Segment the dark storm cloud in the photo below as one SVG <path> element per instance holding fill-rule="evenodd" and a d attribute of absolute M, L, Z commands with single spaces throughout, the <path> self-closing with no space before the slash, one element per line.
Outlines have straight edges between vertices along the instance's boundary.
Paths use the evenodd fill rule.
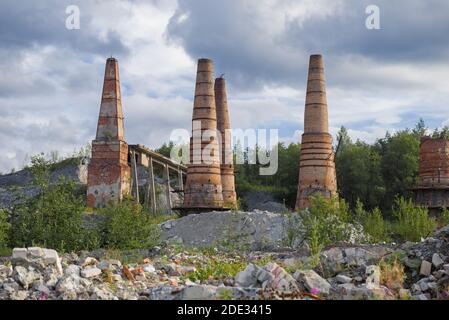
<path fill-rule="evenodd" d="M 123 44 L 120 39 L 120 35 L 112 31 L 108 31 L 104 39 L 99 39 L 92 27 L 92 23 L 95 18 L 95 10 L 92 10 L 92 6 L 96 1 L 78 1 L 56 0 L 39 1 L 31 0 L 20 1 L 14 0 L 2 0 L 0 4 L 1 19 L 0 20 L 0 41 L 2 48 L 12 50 L 18 50 L 31 47 L 36 44 L 42 45 L 56 45 L 61 48 L 67 47 L 75 51 L 105 55 L 116 54 L 125 54 L 128 50 Z M 65 22 L 68 16 L 66 13 L 66 7 L 73 4 L 78 5 L 81 12 L 81 28 L 75 31 L 66 29 Z"/>
<path fill-rule="evenodd" d="M 290 42 L 292 46 L 314 50 L 330 52 L 334 55 L 339 54 L 358 54 L 382 60 L 402 60 L 400 61 L 416 60 L 420 61 L 447 58 L 449 46 L 449 20 L 446 16 L 449 12 L 449 2 L 440 0 L 423 1 L 419 0 L 394 1 L 388 0 L 347 0 L 344 4 L 340 14 L 324 19 L 309 19 L 301 26 L 293 21 L 288 24 L 283 43 Z M 365 10 L 371 4 L 377 5 L 380 10 L 381 30 L 376 31 L 368 30 L 365 26 L 366 15 Z"/>
<path fill-rule="evenodd" d="M 315 53 L 324 53 L 328 61 L 336 61 L 337 57 L 347 55 L 361 55 L 381 62 L 392 63 L 396 61 L 434 62 L 440 59 L 446 59 L 449 52 L 449 20 L 447 16 L 449 9 L 449 2 L 440 0 L 423 1 L 419 0 L 376 0 L 353 0 L 343 1 L 341 6 L 331 15 L 318 15 L 303 19 L 285 19 L 283 32 L 271 38 L 269 32 L 262 27 L 264 22 L 255 24 L 261 18 L 255 13 L 260 2 L 234 0 L 228 1 L 212 0 L 207 2 L 191 0 L 179 2 L 179 7 L 168 27 L 168 37 L 174 41 L 179 41 L 193 58 L 204 56 L 212 57 L 219 69 L 232 74 L 232 84 L 242 90 L 267 84 L 275 84 L 295 86 L 302 84 L 308 63 L 307 55 Z M 366 7 L 372 3 L 380 7 L 381 30 L 369 30 L 365 27 Z M 268 16 L 264 24 L 268 27 L 272 22 Z M 295 1 L 298 5 L 303 4 L 307 5 L 306 1 Z"/>

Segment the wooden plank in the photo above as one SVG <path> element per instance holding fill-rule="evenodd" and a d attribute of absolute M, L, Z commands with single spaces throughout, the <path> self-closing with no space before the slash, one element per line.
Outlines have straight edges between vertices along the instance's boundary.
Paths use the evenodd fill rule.
<path fill-rule="evenodd" d="M 132 151 L 131 156 L 131 160 L 132 178 L 133 176 L 132 183 L 132 192 L 134 192 L 133 196 L 134 196 L 136 202 L 140 204 L 139 193 L 138 174 L 136 159 L 136 155 L 135 151 Z"/>
<path fill-rule="evenodd" d="M 151 204 L 150 208 L 152 209 L 153 213 L 156 213 L 157 208 L 156 199 L 155 186 L 154 175 L 153 164 L 153 160 L 150 156 L 149 159 L 149 167 L 148 171 L 149 175 L 148 180 L 148 189 L 147 193 L 149 197 L 149 200 Z"/>
<path fill-rule="evenodd" d="M 166 187 L 166 194 L 168 207 L 170 212 L 171 212 L 172 205 L 170 187 L 170 177 L 169 170 L 170 170 L 168 165 L 165 165 L 165 169 Z"/>

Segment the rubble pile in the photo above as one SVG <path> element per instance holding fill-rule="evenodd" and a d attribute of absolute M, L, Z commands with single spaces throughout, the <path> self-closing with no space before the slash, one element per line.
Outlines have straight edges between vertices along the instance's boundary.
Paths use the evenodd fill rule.
<path fill-rule="evenodd" d="M 449 279 L 449 226 L 419 243 L 407 243 L 400 245 L 342 245 L 328 248 L 321 253 L 317 260 L 309 254 L 307 248 L 266 251 L 221 251 L 216 248 L 189 249 L 166 244 L 151 250 L 139 250 L 134 257 L 123 251 L 105 251 L 70 253 L 59 255 L 55 250 L 40 248 L 15 248 L 9 258 L 0 258 L 0 299 L 29 300 L 77 299 L 112 300 L 189 300 L 230 299 L 245 300 L 268 299 L 331 299 L 335 300 L 410 299 L 417 300 L 448 299 Z M 388 269 L 385 265 L 392 260 L 397 261 L 400 267 Z"/>

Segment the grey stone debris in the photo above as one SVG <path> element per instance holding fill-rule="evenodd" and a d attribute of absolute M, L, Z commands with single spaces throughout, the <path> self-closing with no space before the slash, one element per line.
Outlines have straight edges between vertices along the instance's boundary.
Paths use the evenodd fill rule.
<path fill-rule="evenodd" d="M 257 285 L 257 281 L 258 273 L 260 272 L 261 268 L 251 263 L 243 270 L 236 275 L 235 280 L 236 284 L 237 284 L 242 287 L 253 287 Z"/>
<path fill-rule="evenodd" d="M 371 286 L 378 287 L 380 284 L 380 276 L 381 274 L 380 267 L 375 265 L 371 265 L 366 268 L 366 276 L 367 276 L 366 280 L 366 284 L 367 286 Z"/>
<path fill-rule="evenodd" d="M 255 210 L 252 212 L 210 212 L 198 214 L 194 214 L 175 220 L 168 221 L 161 224 L 161 237 L 163 241 L 173 242 L 176 239 L 181 239 L 184 246 L 196 247 L 201 246 L 210 246 L 214 245 L 223 246 L 230 243 L 234 246 L 248 248 L 253 250 L 266 249 L 274 249 L 283 247 L 287 241 L 286 236 L 291 225 L 295 219 L 290 219 L 287 215 Z M 298 231 L 296 235 L 301 241 L 303 234 Z"/>
<path fill-rule="evenodd" d="M 427 276 L 429 276 L 431 273 L 432 265 L 433 264 L 425 260 L 423 260 L 421 264 L 420 273 L 420 275 Z"/>
<path fill-rule="evenodd" d="M 432 264 L 433 264 L 435 268 L 439 269 L 444 263 L 444 261 L 441 257 L 440 254 L 436 253 L 434 253 L 432 257 Z"/>
<path fill-rule="evenodd" d="M 93 267 L 87 267 L 81 271 L 81 276 L 85 278 L 91 278 L 99 276 L 102 272 L 99 268 Z"/>
<path fill-rule="evenodd" d="M 352 282 L 352 278 L 344 275 L 337 275 L 335 278 L 336 282 L 340 284 L 345 284 L 350 283 Z"/>
<path fill-rule="evenodd" d="M 305 271 L 297 270 L 293 276 L 296 280 L 304 284 L 308 291 L 316 291 L 321 294 L 329 294 L 331 287 L 328 281 L 327 281 L 317 274 L 314 270 L 309 270 Z"/>

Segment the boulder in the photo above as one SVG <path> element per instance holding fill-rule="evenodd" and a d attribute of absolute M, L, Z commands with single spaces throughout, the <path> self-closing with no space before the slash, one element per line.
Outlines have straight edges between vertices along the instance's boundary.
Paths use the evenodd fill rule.
<path fill-rule="evenodd" d="M 395 297 L 393 293 L 387 288 L 382 286 L 370 286 L 364 285 L 358 286 L 351 284 L 343 284 L 339 285 L 331 290 L 329 297 L 329 299 L 334 300 L 393 300 Z"/>
<path fill-rule="evenodd" d="M 271 289 L 283 292 L 298 292 L 298 287 L 296 281 L 292 276 L 281 267 L 273 262 L 266 265 L 264 269 L 267 273 L 261 272 L 258 273 L 257 278 L 259 282 L 262 282 L 264 288 L 271 288 Z"/>
<path fill-rule="evenodd" d="M 81 276 L 84 278 L 91 278 L 99 276 L 102 272 L 99 268 L 95 267 L 87 267 L 81 271 Z"/>
<path fill-rule="evenodd" d="M 327 281 L 317 274 L 315 271 L 311 270 L 304 271 L 298 270 L 293 277 L 299 282 L 303 283 L 306 288 L 310 292 L 316 292 L 320 294 L 325 294 L 325 295 L 329 294 L 331 287 L 328 281 Z"/>
<path fill-rule="evenodd" d="M 366 272 L 365 274 L 367 278 L 366 279 L 366 284 L 368 287 L 373 286 L 378 287 L 380 284 L 380 278 L 381 274 L 380 267 L 375 265 L 371 265 L 366 268 Z"/>
<path fill-rule="evenodd" d="M 432 257 L 432 264 L 433 264 L 435 268 L 439 269 L 444 263 L 444 261 L 441 257 L 440 254 L 436 253 L 434 253 Z"/>
<path fill-rule="evenodd" d="M 24 267 L 20 266 L 16 266 L 14 269 L 14 278 L 24 289 L 28 290 L 29 287 L 34 281 L 35 280 L 39 278 L 39 275 L 34 272 L 35 271 L 29 270 L 28 270 Z"/>
<path fill-rule="evenodd" d="M 245 268 L 245 269 L 237 274 L 235 278 L 235 283 L 240 286 L 243 287 L 252 287 L 256 286 L 258 282 L 257 278 L 259 272 L 261 268 L 251 263 Z"/>
<path fill-rule="evenodd" d="M 336 282 L 340 284 L 342 284 L 351 283 L 353 279 L 350 277 L 343 275 L 337 275 L 335 278 Z"/>
<path fill-rule="evenodd" d="M 425 260 L 423 260 L 421 264 L 420 273 L 420 275 L 427 276 L 429 276 L 431 273 L 432 265 L 433 264 Z"/>
<path fill-rule="evenodd" d="M 216 299 L 217 293 L 217 287 L 204 285 L 197 285 L 195 286 L 188 286 L 184 288 L 181 294 L 181 299 L 184 300 L 212 300 Z"/>

